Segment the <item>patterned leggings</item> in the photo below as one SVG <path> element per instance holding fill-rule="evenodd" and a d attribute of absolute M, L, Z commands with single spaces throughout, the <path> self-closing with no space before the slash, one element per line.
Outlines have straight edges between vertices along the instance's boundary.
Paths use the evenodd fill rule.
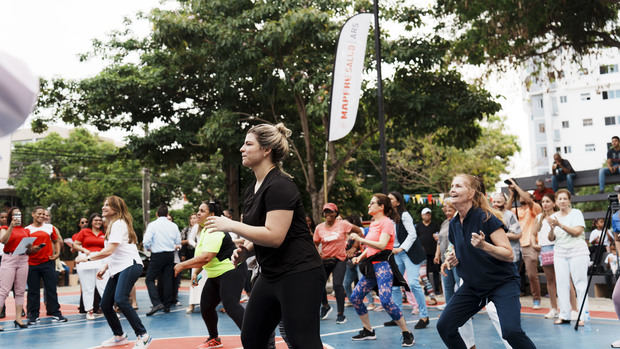
<path fill-rule="evenodd" d="M 359 281 L 352 292 L 350 300 L 359 316 L 364 315 L 368 312 L 366 307 L 363 302 L 365 295 L 372 290 L 376 284 L 378 287 L 378 294 L 383 307 L 393 320 L 399 320 L 402 316 L 401 309 L 392 301 L 392 291 L 393 275 L 390 267 L 387 261 L 373 263 L 373 266 L 376 278 L 366 278 L 364 275 Z"/>

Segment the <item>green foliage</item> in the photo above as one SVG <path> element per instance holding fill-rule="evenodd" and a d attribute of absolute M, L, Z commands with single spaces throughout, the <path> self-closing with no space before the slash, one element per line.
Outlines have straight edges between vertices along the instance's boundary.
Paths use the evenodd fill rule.
<path fill-rule="evenodd" d="M 328 122 L 330 85 L 338 33 L 346 18 L 358 12 L 372 10 L 370 1 L 299 0 L 280 2 L 237 0 L 217 1 L 178 1 L 178 8 L 171 10 L 156 9 L 138 19 L 150 21 L 153 30 L 146 38 L 138 39 L 127 29 L 115 32 L 105 41 L 95 41 L 91 52 L 83 58 L 100 57 L 108 61 L 107 67 L 94 77 L 78 81 L 51 80 L 44 83 L 37 111 L 39 124 L 44 124 L 47 111 L 66 122 L 77 124 L 89 123 L 104 131 L 112 126 L 141 131 L 147 125 L 148 134 L 130 137 L 129 153 L 151 165 L 172 168 L 187 161 L 200 162 L 219 161 L 226 181 L 208 181 L 215 197 L 226 196 L 231 207 L 238 198 L 235 185 L 240 177 L 243 187 L 252 176 L 248 171 L 238 171 L 239 149 L 248 126 L 260 122 L 283 122 L 293 131 L 291 156 L 285 160 L 285 167 L 295 178 L 302 191 L 307 208 L 312 207 L 313 217 L 318 219 L 323 201 L 322 161 Z M 474 145 L 482 132 L 478 122 L 499 110 L 499 106 L 485 90 L 466 84 L 445 60 L 450 43 L 436 35 L 416 34 L 427 11 L 399 2 L 392 2 L 381 11 L 382 21 L 389 21 L 405 29 L 406 35 L 395 37 L 382 33 L 383 58 L 396 68 L 396 75 L 384 77 L 386 117 L 389 121 L 388 136 L 393 148 L 400 149 L 402 139 L 417 137 L 443 129 L 445 135 L 438 143 L 464 148 Z M 371 80 L 364 82 L 357 122 L 350 136 L 329 145 L 327 184 L 330 200 L 364 211 L 368 194 L 377 189 L 380 177 L 376 169 L 378 148 L 375 83 Z M 370 76 L 374 75 L 373 39 L 370 35 L 365 71 Z"/>
<path fill-rule="evenodd" d="M 482 134 L 474 147 L 463 150 L 451 145 L 442 145 L 442 138 L 449 137 L 450 131 L 442 128 L 431 134 L 420 137 L 411 136 L 403 140 L 404 149 L 390 149 L 388 156 L 388 171 L 403 192 L 418 192 L 435 193 L 448 192 L 453 176 L 460 173 L 472 174 L 483 178 L 485 185 L 490 189 L 499 179 L 499 175 L 505 172 L 508 165 L 510 156 L 514 155 L 519 149 L 516 136 L 503 134 L 504 125 L 502 119 L 495 117 L 489 117 L 486 127 L 482 128 Z"/>
<path fill-rule="evenodd" d="M 70 237 L 78 231 L 77 223 L 80 217 L 88 217 L 91 213 L 100 212 L 105 198 L 110 195 L 118 195 L 125 200 L 134 218 L 134 226 L 137 232 L 143 232 L 141 216 L 141 168 L 137 161 L 120 158 L 116 148 L 113 144 L 102 140 L 83 129 L 75 129 L 66 140 L 54 132 L 40 141 L 16 146 L 12 153 L 10 184 L 14 186 L 29 215 L 34 206 L 40 205 L 45 207 L 52 206 L 52 221 L 64 237 Z"/>
<path fill-rule="evenodd" d="M 486 0 L 461 1 L 457 0 L 437 0 L 435 7 L 435 13 L 439 21 L 438 30 L 447 30 L 456 40 L 451 52 L 457 57 L 461 57 L 473 64 L 523 63 L 532 58 L 537 58 L 549 62 L 564 52 L 573 52 L 575 57 L 594 52 L 599 48 L 610 47 L 620 47 L 620 28 L 618 24 L 618 10 L 620 5 L 616 1 L 594 0 L 558 0 L 544 1 L 528 0 L 508 1 Z"/>

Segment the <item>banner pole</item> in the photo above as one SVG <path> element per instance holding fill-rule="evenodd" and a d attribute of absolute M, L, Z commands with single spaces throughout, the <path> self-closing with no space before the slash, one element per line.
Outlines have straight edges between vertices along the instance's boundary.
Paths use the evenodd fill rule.
<path fill-rule="evenodd" d="M 328 187 L 327 183 L 328 173 L 327 165 L 328 155 L 328 145 L 329 141 L 328 140 L 325 144 L 325 156 L 323 164 L 324 168 L 323 170 L 324 188 L 324 204 L 328 202 Z"/>
<path fill-rule="evenodd" d="M 379 23 L 379 13 L 378 0 L 374 0 L 375 39 L 376 62 L 377 78 L 377 95 L 378 117 L 380 136 L 381 171 L 382 185 L 382 189 L 383 193 L 387 193 L 387 173 L 386 154 L 385 131 L 385 120 L 383 104 L 383 100 L 381 64 L 382 59 L 381 56 L 380 30 Z"/>

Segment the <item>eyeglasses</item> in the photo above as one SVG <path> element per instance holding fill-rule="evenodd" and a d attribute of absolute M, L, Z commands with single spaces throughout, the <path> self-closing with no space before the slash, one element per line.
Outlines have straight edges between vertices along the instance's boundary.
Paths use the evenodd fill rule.
<path fill-rule="evenodd" d="M 81 221 L 80 224 L 85 224 L 89 222 L 86 221 Z"/>

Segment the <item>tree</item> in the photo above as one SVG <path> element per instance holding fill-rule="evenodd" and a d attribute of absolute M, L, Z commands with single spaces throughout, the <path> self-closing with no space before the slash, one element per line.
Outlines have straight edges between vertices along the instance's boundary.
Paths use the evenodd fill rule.
<path fill-rule="evenodd" d="M 251 177 L 246 171 L 239 172 L 239 148 L 248 126 L 260 122 L 284 122 L 293 132 L 291 158 L 286 159 L 287 167 L 304 189 L 315 219 L 319 219 L 324 196 L 321 166 L 327 133 L 330 83 L 337 35 L 346 17 L 371 8 L 370 2 L 307 0 L 280 2 L 256 2 L 245 0 L 180 1 L 176 10 L 155 10 L 146 17 L 154 28 L 148 37 L 136 40 L 127 30 L 115 32 L 106 42 L 96 41 L 90 55 L 108 59 L 109 66 L 94 77 L 78 81 L 53 80 L 45 83 L 39 116 L 47 109 L 66 122 L 92 124 L 101 129 L 117 126 L 134 129 L 149 125 L 148 135 L 132 137 L 129 146 L 132 154 L 157 164 L 178 164 L 190 159 L 205 161 L 218 151 L 222 156 L 221 168 L 225 174 L 229 205 L 237 209 L 239 185 L 237 180 Z M 459 124 L 447 131 L 453 136 L 444 138 L 445 143 L 465 147 L 474 144 L 481 131 L 477 121 L 500 110 L 487 91 L 466 85 L 458 74 L 445 66 L 446 42 L 439 37 L 414 35 L 414 28 L 421 26 L 423 11 L 397 2 L 381 12 L 383 19 L 396 22 L 408 31 L 408 36 L 392 38 L 383 33 L 384 59 L 398 70 L 396 75 L 385 79 L 386 111 L 395 141 L 410 134 L 423 134 L 444 126 L 454 125 L 454 116 L 458 117 Z M 357 171 L 345 171 L 362 149 L 377 149 L 376 95 L 373 82 L 367 81 L 364 87 L 357 123 L 352 133 L 344 139 L 329 145 L 327 189 L 348 188 L 347 192 L 339 192 L 338 200 L 357 198 L 357 188 L 341 185 L 356 178 Z M 372 56 L 368 56 L 366 68 L 369 73 L 373 68 Z"/>
<path fill-rule="evenodd" d="M 402 186 L 402 190 L 406 192 L 416 192 L 443 193 L 448 192 L 453 176 L 462 172 L 482 177 L 487 188 L 492 188 L 499 179 L 499 175 L 506 172 L 510 157 L 520 150 L 515 135 L 507 135 L 503 133 L 504 126 L 502 118 L 489 118 L 489 123 L 483 130 L 482 135 L 474 147 L 462 150 L 452 146 L 441 145 L 442 139 L 446 137 L 445 128 L 423 137 L 409 137 L 404 141 L 405 147 L 401 150 L 391 149 L 388 155 L 389 173 Z"/>
<path fill-rule="evenodd" d="M 52 207 L 53 224 L 59 228 L 65 238 L 77 232 L 77 223 L 80 217 L 86 217 L 95 212 L 100 212 L 105 196 L 118 195 L 124 199 L 134 219 L 134 228 L 140 237 L 144 229 L 142 213 L 141 163 L 137 160 L 128 158 L 122 149 L 117 148 L 114 144 L 102 140 L 84 129 L 74 129 L 67 138 L 63 138 L 56 133 L 52 133 L 43 139 L 33 143 L 17 145 L 12 154 L 10 184 L 14 185 L 18 196 L 29 211 L 35 206 Z M 217 167 L 217 162 L 198 163 L 193 161 L 188 161 L 175 167 L 155 168 L 153 172 L 151 208 L 182 198 L 187 202 L 188 210 L 195 210 L 202 200 L 215 199 L 222 200 L 223 194 L 221 190 L 210 191 L 210 184 L 216 183 L 216 188 L 222 188 L 223 177 Z M 186 219 L 185 212 L 180 219 Z M 214 158 L 220 157 L 214 153 Z"/>
<path fill-rule="evenodd" d="M 619 3 L 615 1 L 597 0 L 554 0 L 546 1 L 524 0 L 503 1 L 485 0 L 462 1 L 456 0 L 437 0 L 434 12 L 440 22 L 438 29 L 449 29 L 449 34 L 455 38 L 455 43 L 451 51 L 457 57 L 465 58 L 470 64 L 483 64 L 522 63 L 532 59 L 539 61 L 550 62 L 567 51 L 573 53 L 573 58 L 596 51 L 601 48 L 613 47 L 620 48 L 620 28 L 618 24 Z"/>

